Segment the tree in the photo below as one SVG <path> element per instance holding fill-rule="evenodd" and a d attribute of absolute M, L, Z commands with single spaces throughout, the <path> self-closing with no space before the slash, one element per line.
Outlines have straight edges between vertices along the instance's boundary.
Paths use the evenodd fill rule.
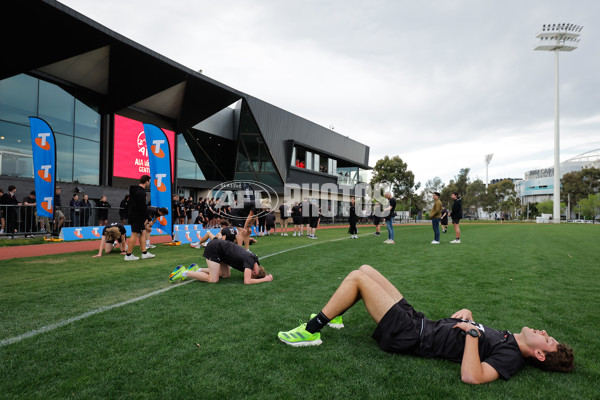
<path fill-rule="evenodd" d="M 439 177 L 436 177 L 431 180 L 428 180 L 422 193 L 422 196 L 425 202 L 425 207 L 431 207 L 433 204 L 432 195 L 435 191 L 441 193 L 445 186 L 442 181 Z"/>
<path fill-rule="evenodd" d="M 540 202 L 537 205 L 537 210 L 538 210 L 540 214 L 553 214 L 553 201 L 551 200 L 546 200 L 548 201 Z"/>
<path fill-rule="evenodd" d="M 593 220 L 599 215 L 600 211 L 600 195 L 588 195 L 588 197 L 580 200 L 578 204 L 581 208 L 581 212 L 585 218 Z"/>
<path fill-rule="evenodd" d="M 600 169 L 596 168 L 585 168 L 579 171 L 573 171 L 562 176 L 561 183 L 562 187 L 561 194 L 561 201 L 568 202 L 570 197 L 571 204 L 578 204 L 581 199 L 586 199 L 591 194 L 600 193 Z"/>
<path fill-rule="evenodd" d="M 463 200 L 463 208 L 470 210 L 471 215 L 478 215 L 478 210 L 482 205 L 485 198 L 486 192 L 485 184 L 479 179 L 478 179 L 473 182 L 467 187 L 465 196 Z"/>
<path fill-rule="evenodd" d="M 456 192 L 457 191 L 461 197 L 465 196 L 468 187 L 470 183 L 469 176 L 470 168 L 462 168 L 459 172 L 458 176 L 455 177 L 455 184 L 457 188 Z"/>
<path fill-rule="evenodd" d="M 414 175 L 412 171 L 408 170 L 407 166 L 398 155 L 392 158 L 385 156 L 384 158 L 377 161 L 373 170 L 372 180 L 370 181 L 371 185 L 388 182 L 391 186 L 390 191 L 397 198 L 407 198 L 416 190 L 420 187 L 420 183 L 415 184 L 414 179 Z"/>

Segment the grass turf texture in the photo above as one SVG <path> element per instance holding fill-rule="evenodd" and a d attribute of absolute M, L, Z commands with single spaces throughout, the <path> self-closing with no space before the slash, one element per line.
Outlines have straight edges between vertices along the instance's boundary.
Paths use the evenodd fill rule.
<path fill-rule="evenodd" d="M 274 282 L 257 285 L 243 285 L 242 274 L 233 270 L 232 277 L 215 285 L 192 282 L 128 305 L 106 311 L 39 335 L 0 347 L 0 398 L 252 398 L 259 399 L 300 398 L 512 398 L 595 398 L 600 381 L 598 319 L 600 265 L 597 255 L 600 227 L 589 225 L 462 225 L 463 244 L 451 246 L 452 233 L 442 234 L 442 245 L 431 246 L 431 226 L 396 226 L 396 245 L 384 245 L 385 229 L 379 237 L 371 235 L 373 227 L 359 227 L 360 240 L 332 240 L 347 237 L 345 228 L 317 231 L 318 240 L 279 236 L 263 238 L 252 249 L 261 257 L 299 246 L 307 246 L 261 259 L 261 263 L 274 275 Z M 517 333 L 523 325 L 541 329 L 576 348 L 576 370 L 571 374 L 546 373 L 527 366 L 508 382 L 501 380 L 475 388 L 460 382 L 460 366 L 450 362 L 383 353 L 370 337 L 375 326 L 361 302 L 344 315 L 344 330 L 323 329 L 321 347 L 292 348 L 278 341 L 276 332 L 290 329 L 320 310 L 347 273 L 365 263 L 375 266 L 395 284 L 410 302 L 432 319 L 443 318 L 464 307 L 471 309 L 478 322 Z M 176 264 L 203 263 L 202 251 L 185 246 L 157 246 L 154 259 L 125 262 L 117 253 L 94 260 L 93 252 L 0 261 L 0 341 L 100 308 L 121 302 L 170 286 L 167 276 Z"/>

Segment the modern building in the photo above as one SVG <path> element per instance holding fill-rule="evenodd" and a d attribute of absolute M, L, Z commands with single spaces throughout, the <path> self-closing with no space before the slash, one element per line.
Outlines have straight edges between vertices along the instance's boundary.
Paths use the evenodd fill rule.
<path fill-rule="evenodd" d="M 553 200 L 554 180 L 554 167 L 545 168 L 527 171 L 523 180 L 516 183 L 519 196 L 523 205 Z M 596 149 L 579 155 L 565 161 L 560 164 L 560 177 L 568 173 L 592 167 L 600 168 L 600 149 Z"/>
<path fill-rule="evenodd" d="M 316 184 L 341 184 L 350 187 L 359 182 L 369 166 L 369 147 L 342 135 L 219 82 L 183 66 L 116 33 L 58 2 L 50 0 L 25 1 L 7 0 L 0 5 L 1 14 L 11 23 L 1 25 L 3 61 L 0 65 L 0 187 L 16 184 L 20 198 L 33 190 L 32 152 L 28 116 L 37 116 L 48 122 L 55 132 L 58 152 L 57 179 L 63 190 L 63 202 L 74 192 L 85 192 L 94 200 L 106 193 L 109 203 L 116 207 L 132 183 L 148 170 L 142 123 L 156 124 L 167 133 L 173 154 L 174 192 L 194 197 L 211 195 L 208 190 L 225 181 L 252 180 L 269 186 L 281 195 L 289 185 Z M 302 161 L 303 167 L 296 166 L 296 160 Z"/>

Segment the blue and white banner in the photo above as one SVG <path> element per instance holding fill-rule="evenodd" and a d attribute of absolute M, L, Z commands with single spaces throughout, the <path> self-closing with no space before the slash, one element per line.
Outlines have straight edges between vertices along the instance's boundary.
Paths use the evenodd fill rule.
<path fill-rule="evenodd" d="M 105 226 L 87 226 L 85 227 L 64 227 L 61 229 L 59 238 L 67 241 L 82 240 L 97 239 L 101 239 L 103 230 L 104 230 Z M 153 226 L 151 236 L 156 236 L 167 235 L 168 233 L 163 231 L 159 228 L 154 228 Z M 124 225 L 126 232 L 126 236 L 129 237 L 131 236 L 131 225 Z"/>
<path fill-rule="evenodd" d="M 51 128 L 44 120 L 34 117 L 29 117 L 30 122 L 34 178 L 36 195 L 37 213 L 39 217 L 53 217 L 56 170 L 56 148 L 54 134 Z"/>
<path fill-rule="evenodd" d="M 160 128 L 150 124 L 143 124 L 149 161 L 150 175 L 152 179 L 151 190 L 151 205 L 159 208 L 164 207 L 169 210 L 169 214 L 165 216 L 159 217 L 158 221 L 160 230 L 170 234 L 172 233 L 172 213 L 171 184 L 172 178 L 169 143 L 165 134 Z"/>

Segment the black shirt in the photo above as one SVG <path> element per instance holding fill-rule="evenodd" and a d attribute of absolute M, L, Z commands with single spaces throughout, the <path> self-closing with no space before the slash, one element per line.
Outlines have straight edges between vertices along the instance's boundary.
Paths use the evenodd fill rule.
<path fill-rule="evenodd" d="M 222 236 L 226 240 L 231 242 L 235 242 L 237 234 L 237 230 L 233 227 L 232 226 L 229 226 L 222 228 L 221 232 L 220 232 Z"/>
<path fill-rule="evenodd" d="M 391 207 L 390 211 L 389 209 L 389 214 L 384 218 L 387 220 L 393 220 L 394 216 L 395 218 L 396 199 L 392 197 L 392 198 L 389 199 L 389 202 L 388 207 Z"/>
<path fill-rule="evenodd" d="M 258 258 L 255 254 L 236 244 L 225 240 L 211 240 L 206 247 L 204 253 L 204 257 L 215 262 L 222 262 L 239 271 L 244 272 L 244 269 L 253 269 L 255 263 L 259 263 Z"/>
<path fill-rule="evenodd" d="M 117 227 L 119 230 L 121 235 L 126 235 L 126 230 L 124 226 L 120 223 L 119 223 L 114 222 L 109 224 L 103 228 L 102 235 L 106 235 L 105 234 L 108 228 Z"/>
<path fill-rule="evenodd" d="M 477 327 L 481 333 L 478 342 L 480 360 L 487 363 L 494 368 L 503 379 L 508 379 L 526 364 L 515 337 L 508 331 L 501 331 L 470 321 L 466 321 Z M 454 327 L 462 319 L 447 318 L 436 321 L 424 319 L 423 330 L 420 347 L 414 352 L 424 357 L 438 357 L 461 363 L 463 358 L 465 343 L 465 331 Z"/>
<path fill-rule="evenodd" d="M 458 198 L 453 202 L 451 214 L 450 215 L 452 219 L 457 220 L 462 218 L 462 199 Z"/>

